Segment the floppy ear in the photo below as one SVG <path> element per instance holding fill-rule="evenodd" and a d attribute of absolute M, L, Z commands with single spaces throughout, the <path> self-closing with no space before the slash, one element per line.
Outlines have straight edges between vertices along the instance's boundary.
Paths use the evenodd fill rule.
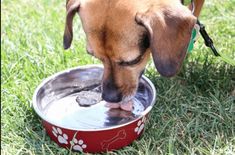
<path fill-rule="evenodd" d="M 155 66 L 159 73 L 164 76 L 170 77 L 176 74 L 180 68 L 186 54 L 188 45 L 191 37 L 192 30 L 196 22 L 196 19 L 187 8 L 183 6 L 177 6 L 157 7 L 157 9 L 150 9 L 144 13 L 136 13 L 136 22 L 144 26 L 147 30 L 149 35 L 150 43 L 150 47 Z"/>
<path fill-rule="evenodd" d="M 73 37 L 73 31 L 72 27 L 73 23 L 73 18 L 76 12 L 78 12 L 79 7 L 80 5 L 80 1 L 78 0 L 67 0 L 66 5 L 66 20 L 64 33 L 63 42 L 64 49 L 68 49 L 70 47 Z"/>

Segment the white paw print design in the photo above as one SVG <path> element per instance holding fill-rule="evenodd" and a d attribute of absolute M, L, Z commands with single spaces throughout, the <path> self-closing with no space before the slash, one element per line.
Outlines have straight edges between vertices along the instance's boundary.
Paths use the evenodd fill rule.
<path fill-rule="evenodd" d="M 144 128 L 144 124 L 146 120 L 146 119 L 144 116 L 142 119 L 138 121 L 137 126 L 134 130 L 138 135 L 139 135 Z"/>
<path fill-rule="evenodd" d="M 54 136 L 58 138 L 58 142 L 62 144 L 68 144 L 68 140 L 67 142 L 68 138 L 68 135 L 64 133 L 61 132 L 63 131 L 59 128 L 57 127 L 56 129 L 53 125 L 52 130 L 53 128 L 52 132 L 54 135 Z"/>
<path fill-rule="evenodd" d="M 84 150 L 87 146 L 88 145 L 84 144 L 83 140 L 79 139 L 78 141 L 76 138 L 72 138 L 74 139 L 71 141 L 72 148 L 73 150 L 83 152 L 83 148 Z"/>

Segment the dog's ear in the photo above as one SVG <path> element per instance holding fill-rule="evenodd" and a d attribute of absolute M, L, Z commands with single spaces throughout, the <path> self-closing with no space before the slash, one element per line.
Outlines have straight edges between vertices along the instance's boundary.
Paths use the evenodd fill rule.
<path fill-rule="evenodd" d="M 68 49 L 70 47 L 73 37 L 73 27 L 72 29 L 74 15 L 77 13 L 80 5 L 80 1 L 78 0 L 67 0 L 66 5 L 66 20 L 64 33 L 63 42 L 64 49 Z"/>
<path fill-rule="evenodd" d="M 158 7 L 155 9 L 152 8 L 143 13 L 137 13 L 135 18 L 137 23 L 143 25 L 147 30 L 149 35 L 150 43 L 150 47 L 155 66 L 159 73 L 164 76 L 170 77 L 176 74 L 180 68 L 184 59 L 191 36 L 192 30 L 196 22 L 196 19 L 188 9 L 182 5 L 183 6 L 176 6 Z"/>

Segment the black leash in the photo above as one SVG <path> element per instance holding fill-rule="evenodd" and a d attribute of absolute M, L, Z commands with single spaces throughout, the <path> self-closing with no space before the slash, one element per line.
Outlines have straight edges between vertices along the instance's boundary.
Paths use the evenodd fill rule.
<path fill-rule="evenodd" d="M 235 66 L 235 60 L 228 57 L 222 53 L 218 53 L 218 52 L 214 46 L 213 41 L 209 36 L 206 30 L 205 31 L 205 27 L 197 18 L 197 23 L 196 23 L 199 27 L 199 31 L 204 40 L 205 45 L 210 48 L 215 56 L 220 58 L 224 61 L 233 66 Z M 195 7 L 194 4 L 194 0 L 191 0 L 192 12 L 193 14 L 194 12 Z M 181 2 L 184 6 L 184 0 L 181 0 Z"/>
<path fill-rule="evenodd" d="M 205 26 L 203 24 L 202 25 L 198 19 L 197 22 L 198 26 L 199 24 L 200 30 L 199 28 L 200 33 L 204 40 L 205 45 L 211 49 L 215 56 L 220 56 L 220 54 L 219 54 L 214 46 L 213 41 L 209 36 L 205 29 Z"/>

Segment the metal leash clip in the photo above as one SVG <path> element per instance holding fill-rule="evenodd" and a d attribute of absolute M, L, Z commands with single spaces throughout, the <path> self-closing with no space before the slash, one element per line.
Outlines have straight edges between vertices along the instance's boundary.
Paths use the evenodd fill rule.
<path fill-rule="evenodd" d="M 191 9 L 192 14 L 194 14 L 195 8 L 194 0 L 191 0 L 192 11 Z"/>

